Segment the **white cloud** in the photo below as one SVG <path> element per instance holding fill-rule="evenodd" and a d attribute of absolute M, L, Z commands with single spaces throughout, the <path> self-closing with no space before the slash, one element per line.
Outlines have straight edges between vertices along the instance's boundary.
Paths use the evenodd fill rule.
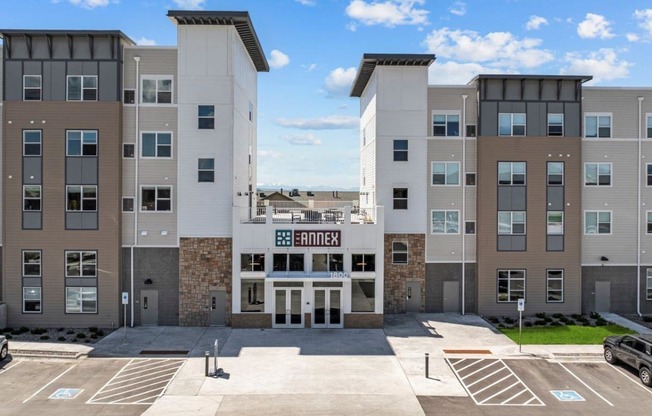
<path fill-rule="evenodd" d="M 582 38 L 598 38 L 605 39 L 614 37 L 614 35 L 611 31 L 610 26 L 610 22 L 608 21 L 601 15 L 591 13 L 587 13 L 585 20 L 579 23 L 577 27 L 577 33 Z"/>
<path fill-rule="evenodd" d="M 109 0 L 69 0 L 71 4 L 85 8 L 92 9 L 98 7 L 104 7 L 108 6 L 111 1 Z"/>
<path fill-rule="evenodd" d="M 331 71 L 325 80 L 325 88 L 329 97 L 348 97 L 354 80 L 357 73 L 357 70 L 354 66 L 347 69 L 340 67 Z"/>
<path fill-rule="evenodd" d="M 204 5 L 205 1 L 206 0 L 173 0 L 177 7 L 184 9 L 195 10 L 202 9 Z"/>
<path fill-rule="evenodd" d="M 565 59 L 569 65 L 561 69 L 560 74 L 589 75 L 593 75 L 593 82 L 597 83 L 616 79 L 625 78 L 629 75 L 629 68 L 632 64 L 623 60 L 618 60 L 615 50 L 608 48 L 604 48 L 597 51 L 591 52 L 584 56 L 576 52 L 567 53 Z"/>
<path fill-rule="evenodd" d="M 513 70 L 520 68 L 533 68 L 550 61 L 554 58 L 552 53 L 539 47 L 542 43 L 541 39 L 531 38 L 519 38 L 509 32 L 492 32 L 482 36 L 478 32 L 466 30 L 452 30 L 445 27 L 441 29 L 432 31 L 426 38 L 425 43 L 429 52 L 437 54 L 437 56 L 459 61 L 469 61 L 479 63 L 490 63 L 492 67 Z"/>
<path fill-rule="evenodd" d="M 351 22 L 347 24 L 346 28 L 351 31 L 354 32 L 357 30 L 357 25 L 353 22 Z"/>
<path fill-rule="evenodd" d="M 329 130 L 348 129 L 359 128 L 359 121 L 358 117 L 334 115 L 329 116 L 309 119 L 286 119 L 282 118 L 277 120 L 277 124 L 284 127 L 294 128 L 304 130 Z"/>
<path fill-rule="evenodd" d="M 263 158 L 270 159 L 275 159 L 281 157 L 282 155 L 281 153 L 271 150 L 258 149 L 257 154 L 258 158 L 261 159 L 265 159 Z"/>
<path fill-rule="evenodd" d="M 526 29 L 529 30 L 538 30 L 543 25 L 547 25 L 549 24 L 547 19 L 543 17 L 534 15 L 530 17 L 530 18 L 526 25 Z"/>
<path fill-rule="evenodd" d="M 280 139 L 286 141 L 293 145 L 321 145 L 321 140 L 316 137 L 313 134 L 309 133 L 307 134 L 296 135 L 284 136 Z"/>
<path fill-rule="evenodd" d="M 145 37 L 140 37 L 140 38 L 136 40 L 136 42 L 138 45 L 145 46 L 152 46 L 157 45 L 156 41 Z"/>
<path fill-rule="evenodd" d="M 428 73 L 429 75 L 429 84 L 452 85 L 465 85 L 472 79 L 479 74 L 500 73 L 500 70 L 494 69 L 475 63 L 461 63 L 450 61 L 443 63 L 436 61 L 430 66 Z"/>
<path fill-rule="evenodd" d="M 649 33 L 649 35 L 652 36 L 652 9 L 647 9 L 643 10 L 636 10 L 634 14 L 634 18 L 640 21 L 639 26 Z"/>
<path fill-rule="evenodd" d="M 316 5 L 316 0 L 294 0 L 297 2 L 305 6 L 312 6 Z"/>
<path fill-rule="evenodd" d="M 378 25 L 383 25 L 387 27 L 393 27 L 399 25 L 424 25 L 428 24 L 428 11 L 417 7 L 425 5 L 425 0 L 389 0 L 379 1 L 377 0 L 369 2 L 362 0 L 352 0 L 346 9 L 346 14 L 351 18 L 367 26 Z"/>
<path fill-rule="evenodd" d="M 275 69 L 279 69 L 289 64 L 290 61 L 289 56 L 278 50 L 272 50 L 270 54 L 270 58 L 269 63 L 270 67 Z"/>
<path fill-rule="evenodd" d="M 628 33 L 627 32 L 626 37 L 629 42 L 638 42 L 640 39 L 638 35 L 633 33 Z"/>
<path fill-rule="evenodd" d="M 455 15 L 460 16 L 464 16 L 466 13 L 466 5 L 467 4 L 462 1 L 456 0 L 453 4 L 449 9 L 450 12 Z"/>

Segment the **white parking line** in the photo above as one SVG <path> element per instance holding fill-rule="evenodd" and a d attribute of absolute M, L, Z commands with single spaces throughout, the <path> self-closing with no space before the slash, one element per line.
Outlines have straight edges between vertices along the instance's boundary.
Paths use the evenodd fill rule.
<path fill-rule="evenodd" d="M 110 395 L 104 396 L 97 400 L 105 400 L 112 397 L 124 395 L 126 393 L 124 392 L 118 392 L 120 393 L 115 393 Z M 159 384 L 165 383 L 165 380 L 161 381 L 159 381 L 154 383 L 143 385 L 142 388 L 150 387 Z M 159 388 L 150 391 L 155 391 L 161 388 Z"/>
<path fill-rule="evenodd" d="M 15 367 L 25 361 L 19 361 L 17 362 L 11 366 L 0 369 L 0 372 L 3 373 L 10 370 L 11 369 Z"/>
<path fill-rule="evenodd" d="M 504 405 L 508 403 L 512 400 L 524 393 L 528 391 L 527 389 L 523 389 L 518 393 L 506 400 L 502 403 Z"/>
<path fill-rule="evenodd" d="M 61 377 L 74 368 L 78 364 L 73 365 L 58 376 L 53 379 L 48 383 L 25 400 L 24 399 L 23 404 L 27 402 L 37 395 L 39 393 L 42 391 Z"/>
<path fill-rule="evenodd" d="M 119 386 L 112 389 L 102 390 L 102 393 L 107 393 L 112 391 L 119 390 L 124 388 L 129 387 L 143 383 L 141 382 L 136 382 L 131 384 L 123 385 Z M 150 380 L 154 380 L 158 378 L 161 378 L 168 377 L 167 373 L 156 377 L 150 378 Z"/>
<path fill-rule="evenodd" d="M 566 367 L 561 363 L 557 363 L 575 378 L 592 392 L 608 404 L 613 407 L 614 405 L 596 391 L 592 388 Z"/>
<path fill-rule="evenodd" d="M 505 369 L 504 367 L 497 370 L 490 374 L 479 379 L 472 383 L 467 385 L 469 387 L 470 387 L 500 372 L 504 370 Z"/>
<path fill-rule="evenodd" d="M 115 378 L 116 380 L 126 377 L 132 376 L 136 374 L 140 374 L 144 373 L 151 374 L 151 371 L 160 368 L 165 368 L 167 367 L 172 368 L 177 364 L 173 362 L 166 362 L 159 365 L 157 365 L 153 367 L 149 367 L 142 370 L 136 372 L 132 372 L 127 374 L 127 372 Z M 123 380 L 119 381 L 123 383 Z"/>
<path fill-rule="evenodd" d="M 147 378 L 152 375 L 162 373 L 168 372 L 174 369 L 174 367 L 169 367 L 171 368 L 167 368 L 153 372 L 140 375 L 141 376 L 120 380 L 118 381 L 117 379 L 112 381 L 111 383 L 106 385 L 107 386 L 112 385 L 133 381 L 138 379 Z"/>
<path fill-rule="evenodd" d="M 463 380 L 469 377 L 474 375 L 479 372 L 496 364 L 498 362 L 496 361 L 492 361 L 490 364 L 483 367 L 477 370 L 462 377 Z"/>
<path fill-rule="evenodd" d="M 486 390 L 503 381 L 504 381 L 512 376 L 513 375 L 509 374 L 508 375 L 485 387 L 475 392 L 474 391 L 474 395 L 477 395 Z"/>
<path fill-rule="evenodd" d="M 614 369 L 620 373 L 627 379 L 641 388 L 650 394 L 652 394 L 652 390 L 651 390 L 638 381 L 633 379 L 629 376 L 623 371 L 619 368 L 615 366 L 610 367 Z"/>
<path fill-rule="evenodd" d="M 520 383 L 519 380 L 511 385 L 496 393 L 491 396 L 490 396 L 481 402 L 480 403 L 480 404 L 484 404 L 487 401 L 507 391 Z M 504 401 L 503 403 L 500 404 L 504 404 Z"/>

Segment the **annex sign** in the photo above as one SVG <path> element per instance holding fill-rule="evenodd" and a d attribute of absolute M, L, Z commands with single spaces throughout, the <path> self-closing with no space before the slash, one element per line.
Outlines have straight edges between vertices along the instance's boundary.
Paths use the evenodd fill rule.
<path fill-rule="evenodd" d="M 341 230 L 276 230 L 275 242 L 277 247 L 341 247 Z"/>

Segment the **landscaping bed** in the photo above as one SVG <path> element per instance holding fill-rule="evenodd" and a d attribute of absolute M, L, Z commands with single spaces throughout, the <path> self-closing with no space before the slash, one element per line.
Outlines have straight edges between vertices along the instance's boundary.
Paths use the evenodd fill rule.
<path fill-rule="evenodd" d="M 0 329 L 0 334 L 5 335 L 7 339 L 12 341 L 47 342 L 76 343 L 92 344 L 103 338 L 113 331 L 112 329 L 103 329 L 94 327 L 88 328 L 36 328 L 20 327 L 18 328 L 8 328 Z"/>

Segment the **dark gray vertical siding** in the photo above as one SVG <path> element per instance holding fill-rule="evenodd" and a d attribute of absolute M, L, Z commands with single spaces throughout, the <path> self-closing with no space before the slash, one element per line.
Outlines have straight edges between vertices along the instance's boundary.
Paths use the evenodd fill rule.
<path fill-rule="evenodd" d="M 426 263 L 425 311 L 428 313 L 436 313 L 443 312 L 443 287 L 445 281 L 456 281 L 460 282 L 460 309 L 461 307 L 462 285 L 461 281 L 462 271 L 462 267 L 461 263 Z M 465 265 L 465 313 L 473 313 L 477 312 L 477 288 L 476 263 L 469 263 Z"/>

